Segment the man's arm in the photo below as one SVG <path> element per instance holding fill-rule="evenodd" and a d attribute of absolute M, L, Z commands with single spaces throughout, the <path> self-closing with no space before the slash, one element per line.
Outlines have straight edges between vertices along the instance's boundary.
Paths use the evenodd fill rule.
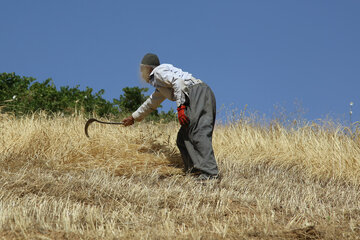
<path fill-rule="evenodd" d="M 153 111 L 157 109 L 161 103 L 165 100 L 165 97 L 156 89 L 154 93 L 152 93 L 148 99 L 132 114 L 132 116 L 136 121 L 140 121 Z"/>

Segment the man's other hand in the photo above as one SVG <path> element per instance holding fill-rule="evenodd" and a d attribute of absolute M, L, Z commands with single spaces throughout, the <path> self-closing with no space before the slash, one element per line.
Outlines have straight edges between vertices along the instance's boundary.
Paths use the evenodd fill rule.
<path fill-rule="evenodd" d="M 186 117 L 185 112 L 186 106 L 182 105 L 177 108 L 178 114 L 178 119 L 181 125 L 185 125 L 189 124 L 189 120 L 187 116 Z"/>

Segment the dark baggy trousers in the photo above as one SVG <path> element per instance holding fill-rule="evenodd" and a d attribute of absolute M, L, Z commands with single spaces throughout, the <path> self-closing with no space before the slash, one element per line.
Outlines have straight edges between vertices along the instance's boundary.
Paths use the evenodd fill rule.
<path fill-rule="evenodd" d="M 218 169 L 212 145 L 212 136 L 215 123 L 216 113 L 216 102 L 214 94 L 208 85 L 201 83 L 189 87 L 189 95 L 185 104 L 187 107 L 185 111 L 186 116 L 188 117 L 190 121 L 189 125 L 181 126 L 177 138 L 177 145 L 181 153 L 182 159 L 183 159 L 186 172 L 193 170 L 199 170 L 208 174 L 213 175 L 218 174 Z"/>

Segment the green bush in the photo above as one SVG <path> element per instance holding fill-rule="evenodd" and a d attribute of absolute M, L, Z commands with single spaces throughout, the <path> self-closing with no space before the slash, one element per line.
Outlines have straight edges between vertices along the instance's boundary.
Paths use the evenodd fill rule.
<path fill-rule="evenodd" d="M 119 110 L 119 111 L 127 113 L 133 112 L 137 110 L 140 106 L 148 97 L 143 94 L 148 91 L 148 88 L 128 87 L 126 87 L 122 89 L 124 93 L 123 95 L 120 95 L 119 99 L 113 99 L 113 103 L 118 106 Z"/>
<path fill-rule="evenodd" d="M 102 97 L 104 93 L 103 89 L 97 92 L 93 93 L 93 89 L 88 87 L 84 90 L 80 90 L 78 85 L 72 88 L 68 86 L 64 86 L 57 90 L 53 81 L 49 78 L 41 83 L 36 81 L 36 79 L 31 77 L 21 77 L 14 74 L 16 73 L 0 73 L 0 112 L 10 112 L 19 115 L 29 114 L 40 110 L 55 113 L 63 113 L 67 115 L 81 113 L 88 116 L 93 115 L 104 117 L 115 117 L 119 118 L 124 116 L 133 112 L 149 97 L 144 94 L 149 90 L 147 88 L 129 87 L 123 88 L 123 95 L 120 95 L 119 99 L 113 99 L 112 103 Z M 170 121 L 175 119 L 176 115 L 172 109 L 166 113 L 162 111 L 159 115 L 157 109 L 146 119 L 156 121 L 163 119 Z"/>

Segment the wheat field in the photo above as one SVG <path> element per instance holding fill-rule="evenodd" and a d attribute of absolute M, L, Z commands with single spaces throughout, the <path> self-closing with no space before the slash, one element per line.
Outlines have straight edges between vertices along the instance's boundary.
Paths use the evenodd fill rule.
<path fill-rule="evenodd" d="M 94 123 L 89 130 L 91 138 L 86 138 L 84 132 L 85 118 L 80 115 L 70 117 L 52 116 L 40 113 L 20 118 L 4 114 L 0 115 L 0 239 L 360 239 L 360 139 L 355 139 L 344 133 L 344 127 L 330 123 L 309 123 L 299 127 L 287 127 L 275 123 L 265 127 L 245 119 L 235 122 L 216 126 L 213 139 L 214 150 L 222 176 L 220 181 L 196 182 L 193 176 L 183 174 L 182 161 L 175 143 L 179 123 L 137 123 L 131 127 L 111 126 Z"/>

